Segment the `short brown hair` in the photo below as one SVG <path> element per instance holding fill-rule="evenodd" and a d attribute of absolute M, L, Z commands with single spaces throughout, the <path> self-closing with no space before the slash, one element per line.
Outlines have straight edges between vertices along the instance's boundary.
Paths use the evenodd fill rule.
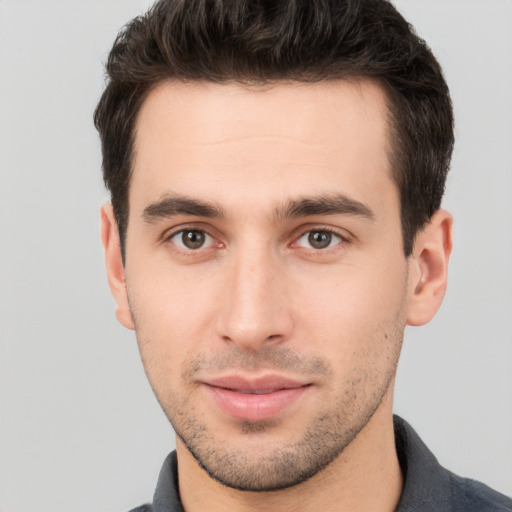
<path fill-rule="evenodd" d="M 454 142 L 452 107 L 448 89 L 439 64 L 428 47 L 388 0 L 160 0 L 144 15 L 134 19 L 122 29 L 115 41 L 107 62 L 107 84 L 93 117 L 101 137 L 104 181 L 110 191 L 120 236 L 123 253 L 129 212 L 128 198 L 135 122 L 142 103 L 154 86 L 166 80 L 259 83 L 286 81 L 313 82 L 330 79 L 367 78 L 377 81 L 388 94 L 392 148 L 390 160 L 394 180 L 399 190 L 404 251 L 406 256 L 411 254 L 415 236 L 440 206 Z"/>

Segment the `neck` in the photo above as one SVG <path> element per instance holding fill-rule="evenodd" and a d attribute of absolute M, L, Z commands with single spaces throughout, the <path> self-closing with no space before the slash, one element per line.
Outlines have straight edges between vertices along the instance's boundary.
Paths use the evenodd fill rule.
<path fill-rule="evenodd" d="M 305 482 L 289 488 L 270 492 L 251 492 L 235 490 L 224 486 L 209 477 L 197 463 L 186 447 L 177 439 L 180 495 L 185 512 L 202 512 L 207 502 L 209 512 L 249 512 L 263 510 L 302 512 L 359 511 L 394 512 L 401 494 L 403 481 L 396 453 L 391 408 L 391 397 L 387 396 L 372 418 L 342 454 L 323 470 Z"/>

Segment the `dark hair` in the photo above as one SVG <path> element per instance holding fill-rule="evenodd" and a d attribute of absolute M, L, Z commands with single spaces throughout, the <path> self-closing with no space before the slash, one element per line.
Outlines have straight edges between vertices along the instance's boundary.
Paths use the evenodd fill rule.
<path fill-rule="evenodd" d="M 438 63 L 425 42 L 416 35 L 413 29 L 387 0 L 159 0 L 145 15 L 133 19 L 117 36 L 107 62 L 107 85 L 93 116 L 102 141 L 104 182 L 111 193 L 113 207 L 118 226 L 123 254 L 129 210 L 128 198 L 135 122 L 142 103 L 155 85 L 166 80 L 259 83 L 286 81 L 315 82 L 319 80 L 365 78 L 377 81 L 386 91 L 389 105 L 392 176 L 399 190 L 404 250 L 406 256 L 411 254 L 415 236 L 440 206 L 453 147 L 453 115 L 449 92 Z"/>

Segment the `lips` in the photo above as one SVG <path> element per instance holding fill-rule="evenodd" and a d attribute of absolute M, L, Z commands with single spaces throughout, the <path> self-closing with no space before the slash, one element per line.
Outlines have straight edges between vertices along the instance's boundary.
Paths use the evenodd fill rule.
<path fill-rule="evenodd" d="M 280 416 L 307 392 L 310 387 L 310 383 L 302 383 L 275 375 L 269 375 L 252 379 L 239 376 L 230 376 L 212 379 L 203 382 L 205 389 L 216 405 L 226 414 L 237 420 L 248 421 L 266 421 Z"/>

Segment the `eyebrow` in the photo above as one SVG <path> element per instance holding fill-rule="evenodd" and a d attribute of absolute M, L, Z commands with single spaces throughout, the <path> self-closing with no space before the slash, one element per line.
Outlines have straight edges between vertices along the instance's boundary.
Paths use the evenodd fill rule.
<path fill-rule="evenodd" d="M 222 208 L 218 206 L 199 200 L 183 196 L 165 196 L 164 198 L 147 206 L 142 213 L 142 217 L 146 222 L 151 223 L 166 218 L 178 215 L 183 215 L 196 216 L 210 218 L 225 218 L 226 216 Z"/>
<path fill-rule="evenodd" d="M 312 197 L 305 197 L 286 202 L 284 206 L 275 209 L 275 215 L 276 219 L 281 220 L 292 218 L 298 218 L 319 215 L 334 215 L 339 214 L 359 216 L 371 220 L 375 220 L 375 214 L 366 204 L 342 194 L 329 194 Z"/>
<path fill-rule="evenodd" d="M 310 197 L 305 197 L 286 201 L 285 203 L 274 210 L 274 219 L 283 220 L 319 215 L 334 215 L 339 214 L 360 216 L 369 220 L 374 220 L 375 216 L 372 210 L 365 204 L 342 194 L 330 194 Z M 224 220 L 227 216 L 222 207 L 200 200 L 184 196 L 167 196 L 147 206 L 142 213 L 143 219 L 148 223 L 152 223 L 162 219 L 180 215 L 185 215 L 209 218 L 220 218 Z"/>

